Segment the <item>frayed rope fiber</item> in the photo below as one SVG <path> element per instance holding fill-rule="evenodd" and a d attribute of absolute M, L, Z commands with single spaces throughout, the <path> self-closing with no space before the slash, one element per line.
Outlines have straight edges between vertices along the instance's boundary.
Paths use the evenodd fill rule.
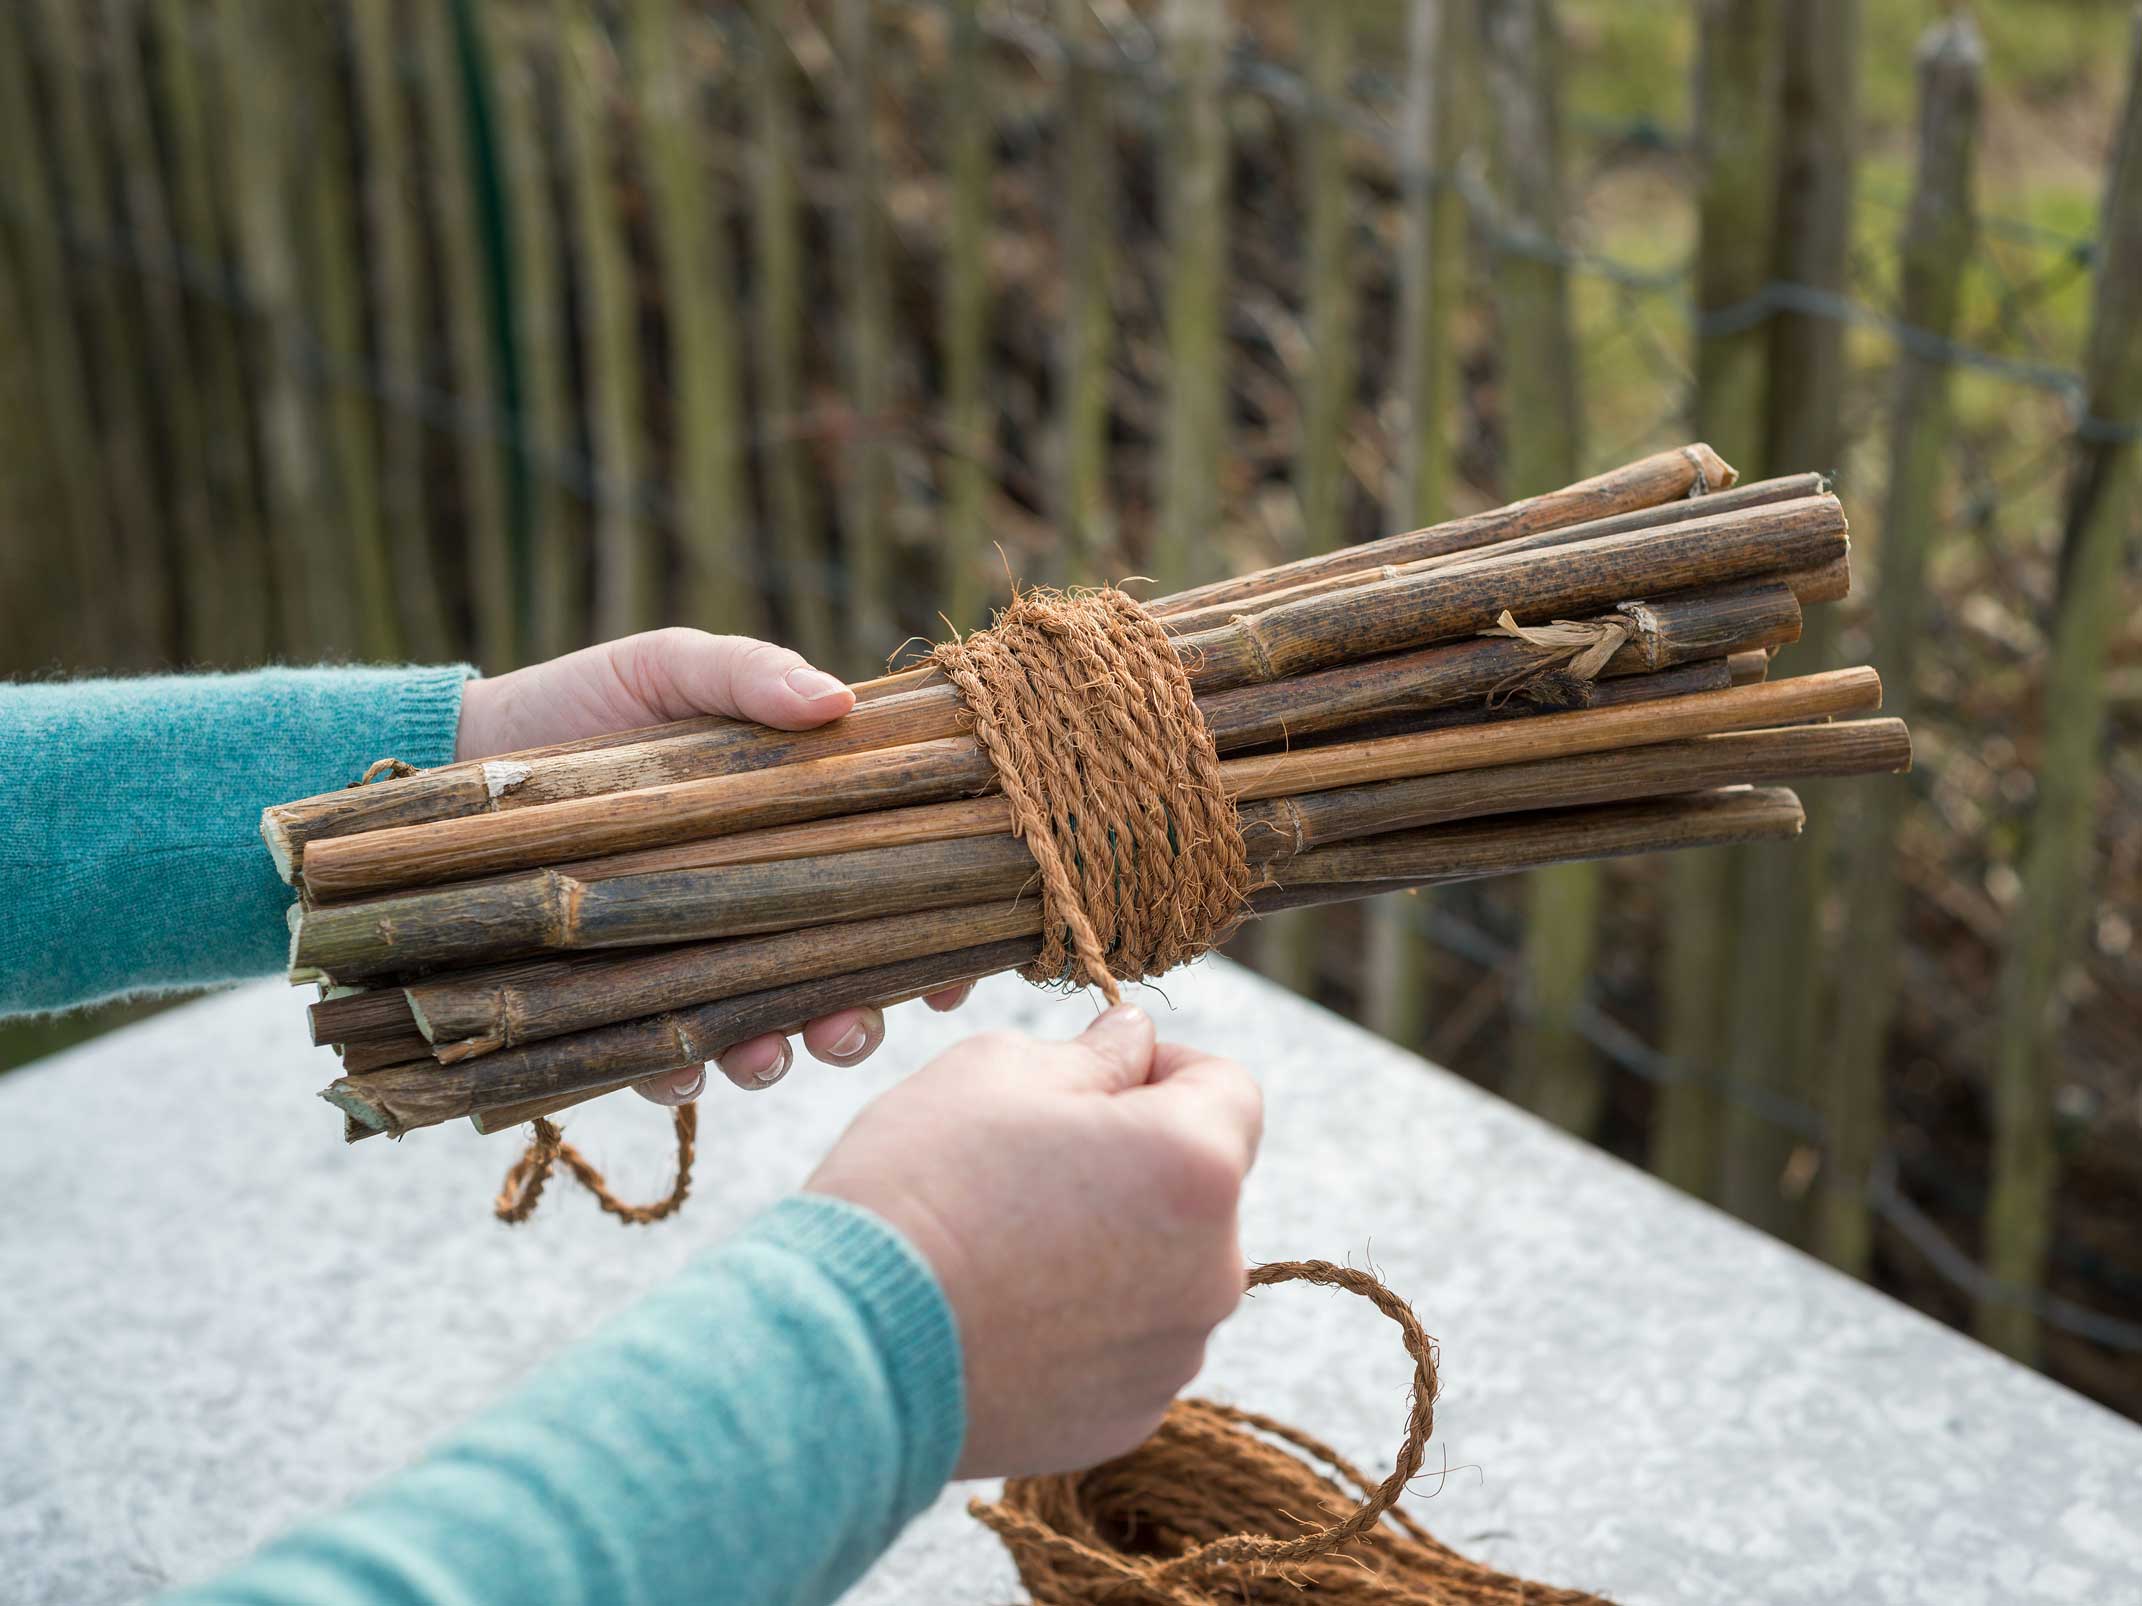
<path fill-rule="evenodd" d="M 1437 1389 L 1437 1349 L 1407 1304 L 1371 1275 L 1325 1261 L 1271 1263 L 1250 1270 L 1250 1289 L 1293 1280 L 1339 1289 L 1367 1299 L 1399 1326 L 1414 1368 L 1406 1433 L 1392 1473 L 1377 1485 L 1327 1445 L 1271 1419 L 1205 1399 L 1177 1400 L 1151 1438 L 1127 1455 L 1079 1473 L 1009 1480 L 998 1503 L 973 1501 L 968 1510 L 1003 1539 L 1035 1606 L 1296 1606 L 1306 1598 L 1346 1606 L 1610 1606 L 1604 1598 L 1585 1591 L 1542 1586 L 1469 1560 L 1438 1542 L 1394 1504 L 1424 1463 Z"/>
<path fill-rule="evenodd" d="M 1247 907 L 1251 875 L 1232 803 L 1181 659 L 1159 621 L 1118 589 L 1019 592 L 990 629 L 938 646 L 929 659 L 958 690 L 1039 872 L 1046 936 L 1027 978 L 1043 985 L 1070 979 L 1120 1002 L 1117 982 L 1160 974 L 1201 955 L 1235 926 Z M 534 1121 L 528 1148 L 506 1176 L 494 1213 L 508 1225 L 528 1219 L 559 1162 L 621 1223 L 648 1224 L 674 1213 L 689 1195 L 696 1123 L 693 1105 L 675 1110 L 678 1162 L 675 1187 L 667 1198 L 645 1206 L 625 1205 L 549 1119 Z"/>
<path fill-rule="evenodd" d="M 1251 877 L 1233 805 L 1222 783 L 1217 754 L 1175 647 L 1159 622 L 1120 589 L 1021 591 L 988 630 L 938 646 L 929 659 L 958 690 L 1013 813 L 1014 829 L 1040 866 L 1044 948 L 1024 974 L 1038 984 L 1071 979 L 1119 1002 L 1117 982 L 1157 975 L 1196 958 L 1232 930 L 1246 909 Z"/>

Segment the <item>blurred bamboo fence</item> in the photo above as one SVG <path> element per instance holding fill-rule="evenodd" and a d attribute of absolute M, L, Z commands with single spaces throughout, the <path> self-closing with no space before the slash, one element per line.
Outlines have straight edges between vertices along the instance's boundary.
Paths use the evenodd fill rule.
<path fill-rule="evenodd" d="M 1553 0 L 1414 0 L 1377 6 L 1242 0 L 729 0 L 7 0 L 0 19 L 0 670 L 29 673 L 464 654 L 495 670 L 602 636 L 671 622 L 778 635 L 845 672 L 868 672 L 908 634 L 977 626 L 1009 583 L 1149 575 L 1178 584 L 1524 493 L 1699 431 L 1749 475 L 1835 465 L 1861 540 L 1850 650 L 1870 651 L 1923 736 L 1919 774 L 1847 818 L 1819 794 L 1799 849 L 1685 857 L 1664 886 L 1587 867 L 1539 876 L 1520 900 L 1483 888 L 1278 928 L 1262 954 L 1272 970 L 1706 1195 L 2141 1415 L 2142 991 L 2131 927 L 2142 893 L 2139 636 L 2124 575 L 2142 527 L 2142 110 L 2130 86 L 2090 236 L 1973 214 L 1983 51 L 1960 16 L 1921 44 L 1910 193 L 1869 196 L 1854 147 L 1859 0 L 1707 0 L 1698 8 L 1697 121 L 1685 141 L 1632 127 L 1595 144 L 1673 175 L 1696 242 L 1687 260 L 1643 264 L 1599 250 L 1575 197 Z M 2084 343 L 2048 353 L 2036 311 L 2086 278 L 2094 288 Z M 1819 668 L 1847 643 L 1810 635 L 1793 667 Z"/>

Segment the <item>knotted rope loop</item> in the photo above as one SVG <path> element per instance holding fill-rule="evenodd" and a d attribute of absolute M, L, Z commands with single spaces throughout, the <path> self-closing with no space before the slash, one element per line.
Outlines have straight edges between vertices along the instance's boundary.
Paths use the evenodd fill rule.
<path fill-rule="evenodd" d="M 1437 1387 L 1436 1347 L 1404 1301 L 1367 1273 L 1315 1261 L 1268 1264 L 1250 1272 L 1250 1287 L 1296 1280 L 1363 1296 L 1399 1326 L 1414 1368 L 1406 1431 L 1395 1465 L 1378 1485 L 1326 1444 L 1270 1419 L 1208 1400 L 1184 1399 L 1173 1405 L 1152 1437 L 1128 1455 L 1081 1473 L 1009 1480 L 998 1504 L 973 1501 L 968 1509 L 1003 1539 L 1036 1606 L 1249 1606 L 1314 1599 L 1344 1606 L 1449 1606 L 1522 1600 L 1530 1606 L 1600 1606 L 1596 1595 L 1534 1585 L 1471 1561 L 1440 1544 L 1393 1504 L 1424 1463 Z"/>
<path fill-rule="evenodd" d="M 592 1193 L 600 1207 L 626 1225 L 646 1225 L 663 1219 L 681 1208 L 689 1194 L 697 1128 L 697 1104 L 683 1104 L 673 1110 L 678 1159 L 674 1187 L 665 1198 L 643 1205 L 628 1205 L 616 1197 L 601 1172 L 567 1141 L 556 1124 L 545 1117 L 533 1121 L 529 1147 L 509 1170 L 494 1208 L 496 1218 L 510 1225 L 524 1221 L 533 1212 L 556 1165 L 562 1162 L 573 1177 Z"/>
<path fill-rule="evenodd" d="M 1623 645 L 1638 633 L 1634 621 L 1622 618 L 1582 621 L 1556 620 L 1545 626 L 1519 626 L 1511 612 L 1505 609 L 1492 628 L 1479 632 L 1480 636 L 1513 638 L 1541 652 L 1539 660 L 1501 681 L 1489 692 L 1488 707 L 1499 707 L 1513 694 L 1552 672 L 1580 685 L 1587 685 L 1596 679 Z"/>
<path fill-rule="evenodd" d="M 1197 957 L 1233 928 L 1245 910 L 1251 877 L 1234 809 L 1181 660 L 1162 626 L 1131 598 L 1112 588 L 1072 594 L 1033 589 L 1019 594 L 990 629 L 937 647 L 929 659 L 957 688 L 1013 813 L 1014 829 L 1038 862 L 1044 913 L 1044 948 L 1025 976 L 1043 985 L 1070 978 L 1118 1001 L 1116 982 L 1158 974 Z"/>

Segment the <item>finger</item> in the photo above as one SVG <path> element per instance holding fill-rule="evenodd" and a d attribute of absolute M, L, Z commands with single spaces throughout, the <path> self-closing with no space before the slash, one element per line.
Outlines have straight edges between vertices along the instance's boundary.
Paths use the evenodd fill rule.
<path fill-rule="evenodd" d="M 1228 1136 L 1241 1144 L 1242 1161 L 1245 1171 L 1258 1153 L 1263 1129 L 1263 1097 L 1260 1085 L 1236 1062 L 1180 1044 L 1166 1043 L 1156 1046 L 1147 1085 L 1135 1091 L 1140 1099 L 1171 1106 L 1196 1130 Z"/>
<path fill-rule="evenodd" d="M 843 1066 L 856 1064 L 869 1056 L 881 1044 L 884 1034 L 883 1012 L 875 1008 L 865 1007 L 840 1012 L 808 1023 L 802 1035 L 806 1048 L 821 1062 Z"/>
<path fill-rule="evenodd" d="M 975 983 L 970 981 L 926 995 L 924 1001 L 931 1010 L 938 1012 L 949 1012 L 958 1008 L 966 1002 L 973 992 Z"/>
<path fill-rule="evenodd" d="M 690 629 L 668 629 L 630 638 L 619 646 L 638 658 L 629 671 L 640 678 L 650 701 L 688 713 L 711 713 L 743 718 L 784 729 L 808 729 L 846 714 L 854 705 L 854 694 L 835 677 L 811 666 L 793 650 L 745 637 L 715 635 Z"/>
<path fill-rule="evenodd" d="M 717 1063 L 724 1076 L 734 1085 L 746 1091 L 758 1091 L 778 1083 L 788 1072 L 793 1060 L 792 1049 L 786 1037 L 779 1034 L 768 1034 L 730 1047 L 717 1058 Z"/>
<path fill-rule="evenodd" d="M 703 1090 L 706 1078 L 705 1066 L 700 1065 L 650 1078 L 634 1085 L 634 1090 L 649 1101 L 666 1106 L 676 1106 L 694 1101 Z"/>
<path fill-rule="evenodd" d="M 1134 1005 L 1116 1005 L 1097 1017 L 1074 1041 L 1074 1047 L 1083 1050 L 1083 1078 L 1100 1092 L 1117 1093 L 1140 1086 L 1147 1078 L 1155 1044 L 1155 1028 L 1151 1017 Z"/>

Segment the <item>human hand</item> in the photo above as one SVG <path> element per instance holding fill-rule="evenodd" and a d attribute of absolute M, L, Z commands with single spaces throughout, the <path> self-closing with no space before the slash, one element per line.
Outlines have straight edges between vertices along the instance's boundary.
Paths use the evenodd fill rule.
<path fill-rule="evenodd" d="M 669 628 L 626 637 L 493 678 L 470 681 L 463 692 L 455 758 L 469 760 L 710 714 L 746 719 L 784 730 L 806 730 L 844 716 L 856 703 L 851 689 L 788 649 L 764 642 L 684 628 Z M 884 1033 L 883 1013 L 873 1007 L 844 1010 L 808 1023 L 800 1035 L 815 1058 L 840 1067 L 858 1064 L 878 1048 Z M 718 1059 L 720 1071 L 739 1088 L 758 1091 L 780 1081 L 793 1062 L 787 1037 L 774 1032 L 730 1047 Z M 691 1101 L 704 1089 L 705 1067 L 692 1067 L 638 1083 L 637 1091 L 654 1102 L 671 1105 Z M 931 1008 L 956 1008 L 971 988 L 963 986 L 929 996 Z"/>
<path fill-rule="evenodd" d="M 969 1039 L 882 1095 L 859 1115 L 805 1186 L 868 1208 L 903 1233 L 934 1268 L 959 1325 L 969 1422 L 956 1476 L 1031 1475 L 1085 1467 L 1136 1446 L 1202 1364 L 1207 1335 L 1241 1300 L 1245 1275 L 1237 1237 L 1237 1199 L 1261 1138 L 1262 1098 L 1256 1083 L 1235 1063 L 1156 1040 L 1150 1016 L 1119 1005 L 1065 1045 L 996 1032 Z"/>

